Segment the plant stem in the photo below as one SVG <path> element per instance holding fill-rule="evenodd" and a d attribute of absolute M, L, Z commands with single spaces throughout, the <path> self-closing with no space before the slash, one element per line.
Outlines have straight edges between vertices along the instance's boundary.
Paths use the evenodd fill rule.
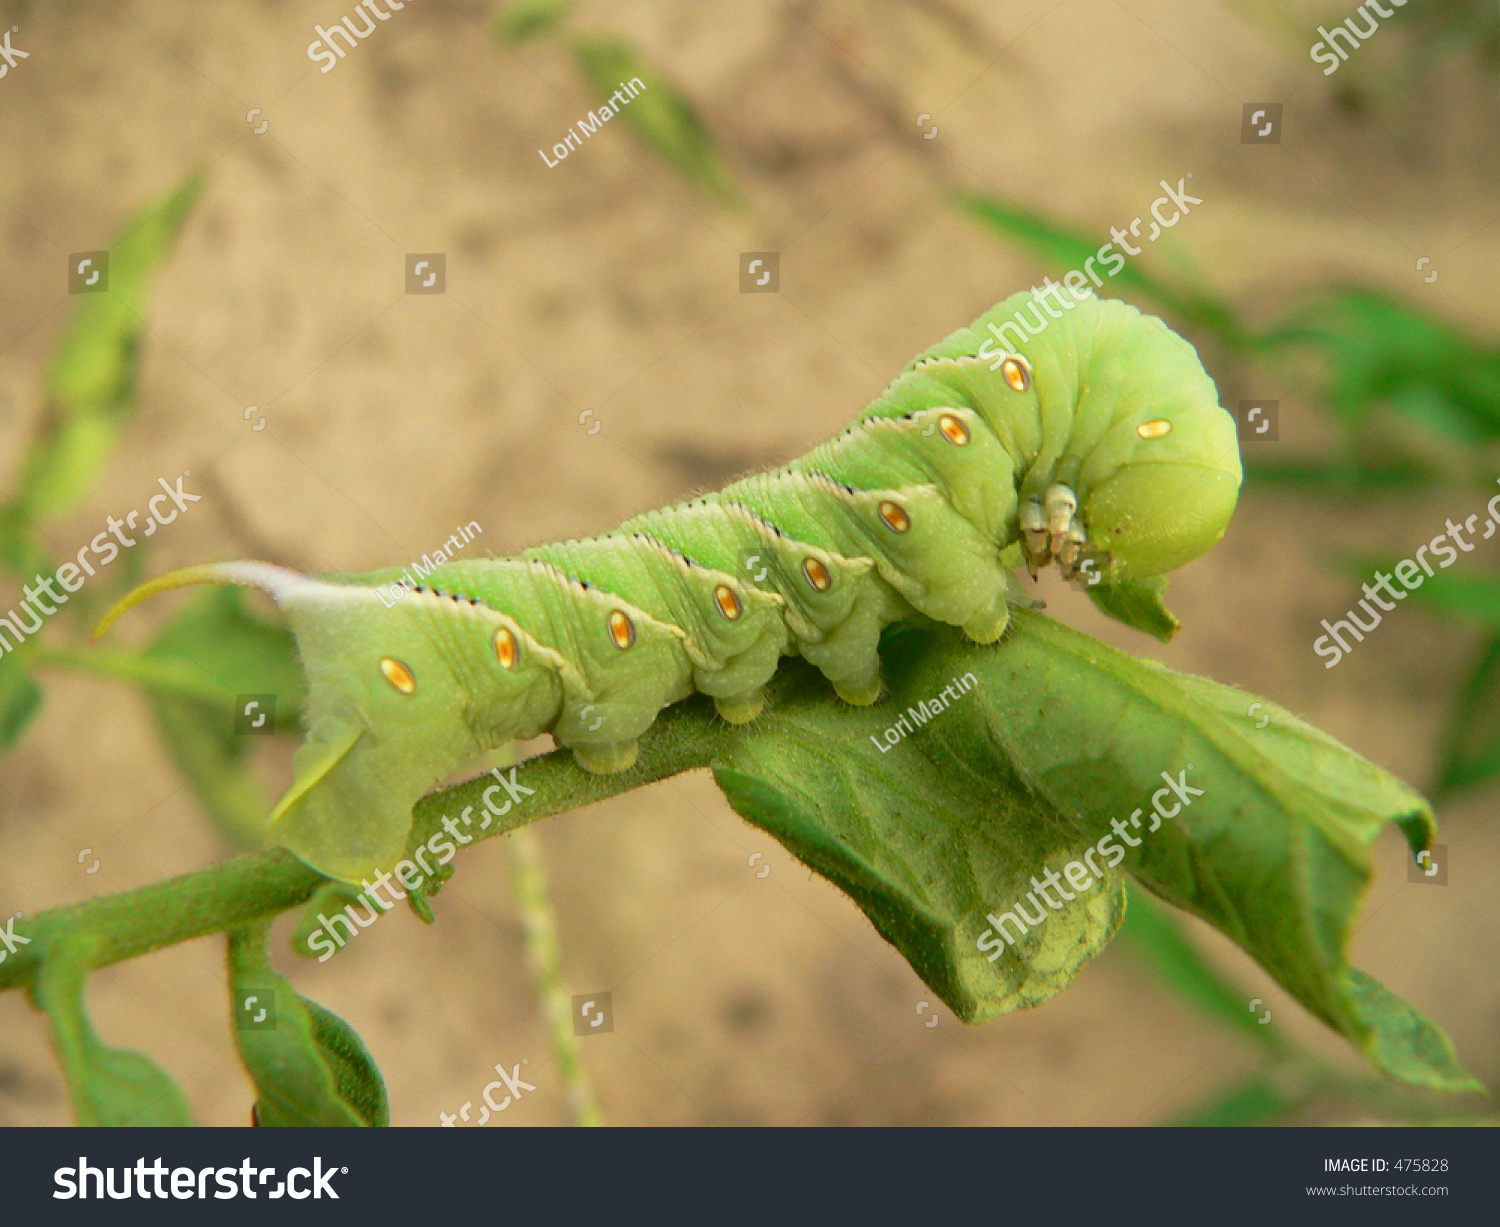
<path fill-rule="evenodd" d="M 531 829 L 514 830 L 507 846 L 527 962 L 535 984 L 545 1023 L 575 1125 L 596 1127 L 604 1123 L 573 1031 L 571 998 L 561 978 L 561 963 L 555 912 L 551 902 L 537 834 Z"/>
<path fill-rule="evenodd" d="M 17 923 L 13 932 L 27 940 L 0 960 L 0 990 L 33 985 L 50 943 L 86 932 L 100 937 L 89 962 L 102 967 L 210 933 L 227 930 L 288 910 L 307 900 L 326 879 L 283 848 L 268 848 L 152 885 L 54 909 Z M 586 775 L 575 766 L 570 752 L 559 750 L 530 759 L 519 768 L 518 782 L 532 790 L 505 818 L 470 839 L 489 838 L 557 813 L 569 811 L 709 763 L 725 732 L 707 700 L 697 699 L 662 712 L 633 769 L 610 776 Z M 424 797 L 414 809 L 410 848 L 424 842 L 441 827 L 443 817 L 469 806 L 480 808 L 483 791 L 494 784 L 493 776 L 483 775 Z"/>

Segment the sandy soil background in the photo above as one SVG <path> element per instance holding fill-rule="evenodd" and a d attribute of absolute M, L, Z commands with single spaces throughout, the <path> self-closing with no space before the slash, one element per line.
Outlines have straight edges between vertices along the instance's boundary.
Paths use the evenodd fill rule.
<path fill-rule="evenodd" d="M 360 570 L 419 557 L 472 519 L 492 552 L 606 528 L 628 515 L 800 452 L 844 425 L 912 355 L 1042 272 L 951 206 L 960 185 L 1000 193 L 1092 231 L 1127 223 L 1188 171 L 1201 204 L 1148 259 L 1187 263 L 1258 312 L 1333 274 L 1386 287 L 1489 337 L 1500 331 L 1495 84 L 1457 60 L 1406 94 L 1344 105 L 1295 35 L 1217 2 L 1157 0 L 581 4 L 573 29 L 627 37 L 695 100 L 748 202 L 737 211 L 690 187 L 615 124 L 553 169 L 539 158 L 595 100 L 557 41 L 504 50 L 486 32 L 489 4 L 414 0 L 324 76 L 305 54 L 314 30 L 350 12 L 342 2 L 152 3 L 0 4 L 13 44 L 31 53 L 0 82 L 0 453 L 11 461 L 41 410 L 43 368 L 68 317 L 65 256 L 106 245 L 126 219 L 199 167 L 209 183 L 153 293 L 138 419 L 90 504 L 51 533 L 59 554 L 77 551 L 116 509 L 138 505 L 158 478 L 190 469 L 206 497 L 153 543 L 149 569 L 251 553 L 312 570 Z M 648 788 L 540 826 L 571 988 L 613 992 L 615 1029 L 582 1047 L 610 1123 L 1136 1124 L 1161 1120 L 1255 1063 L 1254 1048 L 1188 1011 L 1123 950 L 1111 950 L 1047 1007 L 970 1030 L 945 1011 L 930 1029 L 914 1007 L 931 995 L 847 900 L 738 818 L 703 774 Z M 1429 779 L 1442 715 L 1476 641 L 1467 631 L 1405 607 L 1334 671 L 1311 654 L 1319 618 L 1340 616 L 1357 593 L 1329 561 L 1335 549 L 1402 554 L 1474 507 L 1421 498 L 1346 506 L 1250 487 L 1222 546 L 1175 577 L 1171 601 L 1186 628 L 1168 649 L 1103 620 L 1074 592 L 1044 584 L 1054 614 L 1123 648 L 1265 694 L 1417 785 Z M 568 1117 L 522 956 L 502 846 L 495 840 L 466 854 L 429 930 L 401 911 L 322 967 L 276 950 L 296 986 L 353 1023 L 387 1074 L 395 1123 L 431 1125 L 523 1057 L 537 1089 L 495 1124 L 562 1124 Z M 27 912 L 156 880 L 226 855 L 163 752 L 140 694 L 105 682 L 55 672 L 39 722 L 0 767 L 0 913 Z M 1354 960 L 1448 1029 L 1467 1065 L 1492 1086 L 1500 1079 L 1500 843 L 1491 788 L 1440 814 L 1453 865 L 1446 891 L 1408 886 L 1399 838 L 1386 834 Z M 108 969 L 92 978 L 91 1012 L 109 1042 L 147 1050 L 180 1080 L 202 1124 L 245 1123 L 253 1094 L 232 1050 L 217 937 Z M 13 992 L 0 997 L 0 1124 L 64 1124 L 70 1112 L 41 1016 Z M 1353 1068 L 1358 1062 L 1228 943 L 1198 926 L 1205 944 L 1295 1037 Z M 1280 396 L 1288 451 L 1317 444 L 1325 428 L 1292 388 L 1222 387 L 1224 397 Z M 1277 147 L 1239 144 L 1243 102 L 1283 101 L 1287 139 Z M 740 294 L 739 252 L 780 251 L 780 293 Z M 404 293 L 405 253 L 446 252 L 445 294 Z M 141 641 L 175 607 L 164 599 L 123 624 L 124 641 Z M 77 862 L 84 847 L 103 859 L 92 877 Z M 1431 285 L 1415 269 L 1424 255 L 1441 271 Z"/>

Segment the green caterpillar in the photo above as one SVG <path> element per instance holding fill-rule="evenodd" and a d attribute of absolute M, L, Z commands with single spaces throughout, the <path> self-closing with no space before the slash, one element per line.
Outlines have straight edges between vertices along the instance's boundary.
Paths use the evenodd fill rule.
<path fill-rule="evenodd" d="M 1010 320 L 1034 295 L 1011 297 L 914 360 L 847 431 L 782 468 L 748 477 L 715 494 L 637 517 L 608 535 L 533 548 L 513 558 L 442 563 L 398 603 L 381 597 L 400 570 L 313 578 L 260 562 L 207 563 L 163 575 L 124 598 L 95 634 L 150 594 L 202 581 L 246 585 L 269 592 L 291 623 L 309 682 L 309 738 L 297 756 L 294 782 L 271 815 L 271 834 L 323 873 L 353 882 L 400 857 L 419 796 L 471 758 L 502 743 L 550 732 L 590 772 L 624 771 L 660 709 L 697 691 L 709 695 L 729 722 L 751 721 L 782 655 L 804 656 L 852 704 L 873 704 L 882 692 L 877 647 L 882 627 L 915 613 L 959 627 L 981 644 L 998 640 L 1007 625 L 1009 600 L 1025 600 L 1010 572 L 1056 561 L 1064 574 L 1107 584 L 1163 574 L 1198 556 L 1221 537 L 1235 505 L 1242 476 L 1235 427 L 1192 347 L 1160 322 L 1121 302 L 1086 297 L 1028 337 Z M 1003 349 L 1005 323 L 1020 347 Z"/>

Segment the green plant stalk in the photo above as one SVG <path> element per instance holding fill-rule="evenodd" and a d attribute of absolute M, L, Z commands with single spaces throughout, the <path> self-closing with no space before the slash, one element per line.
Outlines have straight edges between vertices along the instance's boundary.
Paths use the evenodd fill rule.
<path fill-rule="evenodd" d="M 100 940 L 89 956 L 90 967 L 103 967 L 204 935 L 236 928 L 305 903 L 326 879 L 282 848 L 271 848 L 237 857 L 166 881 L 45 912 L 16 926 L 16 933 L 29 939 L 0 963 L 0 990 L 33 986 L 49 947 L 72 936 L 95 933 Z M 488 838 L 691 769 L 708 766 L 724 733 L 707 700 L 695 700 L 664 712 L 633 771 L 607 776 L 585 776 L 576 769 L 570 751 L 555 751 L 527 761 L 523 782 L 535 792 L 490 829 L 474 833 L 473 840 Z M 414 810 L 412 848 L 440 829 L 444 814 L 482 806 L 481 795 L 494 779 L 487 774 L 426 796 Z"/>
<path fill-rule="evenodd" d="M 553 1052 L 565 1089 L 565 1096 L 575 1124 L 582 1126 L 600 1126 L 604 1124 L 572 1026 L 571 999 L 563 982 L 555 912 L 549 896 L 538 836 L 532 829 L 516 829 L 506 844 L 528 966 L 535 984 Z"/>

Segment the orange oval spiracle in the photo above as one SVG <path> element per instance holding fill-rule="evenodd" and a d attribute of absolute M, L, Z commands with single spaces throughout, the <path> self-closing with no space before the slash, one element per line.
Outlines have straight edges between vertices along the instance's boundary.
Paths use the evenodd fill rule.
<path fill-rule="evenodd" d="M 615 610 L 608 615 L 607 624 L 610 637 L 617 648 L 624 650 L 632 646 L 635 640 L 635 628 L 632 621 L 623 611 Z"/>
<path fill-rule="evenodd" d="M 962 420 L 952 414 L 944 414 L 940 419 L 939 427 L 942 434 L 948 441 L 956 446 L 966 446 L 970 440 L 969 430 Z"/>
<path fill-rule="evenodd" d="M 899 534 L 904 534 L 910 529 L 911 523 L 909 515 L 899 504 L 888 500 L 880 502 L 879 513 L 881 519 L 890 530 Z"/>
<path fill-rule="evenodd" d="M 802 571 L 807 581 L 813 589 L 819 592 L 827 591 L 831 586 L 832 579 L 824 565 L 814 557 L 807 557 L 802 564 Z"/>
<path fill-rule="evenodd" d="M 1172 420 L 1165 419 L 1155 419 L 1139 424 L 1136 428 L 1136 432 L 1142 439 L 1154 439 L 1167 435 L 1173 428 Z"/>
<path fill-rule="evenodd" d="M 726 620 L 733 621 L 738 619 L 742 611 L 742 603 L 737 593 L 727 585 L 719 584 L 714 590 L 714 598 L 717 609 Z"/>
<path fill-rule="evenodd" d="M 1031 386 L 1031 367 L 1027 360 L 1021 355 L 1014 355 L 1006 358 L 1002 364 L 1002 373 L 1008 385 L 1016 392 L 1023 393 Z"/>
<path fill-rule="evenodd" d="M 408 667 L 398 660 L 388 657 L 383 657 L 380 662 L 381 672 L 389 683 L 403 694 L 413 694 L 416 688 L 416 680 Z"/>
<path fill-rule="evenodd" d="M 514 635 L 508 628 L 502 627 L 496 631 L 494 638 L 494 649 L 498 660 L 502 667 L 508 670 L 513 669 L 516 663 L 518 653 L 516 640 Z"/>

